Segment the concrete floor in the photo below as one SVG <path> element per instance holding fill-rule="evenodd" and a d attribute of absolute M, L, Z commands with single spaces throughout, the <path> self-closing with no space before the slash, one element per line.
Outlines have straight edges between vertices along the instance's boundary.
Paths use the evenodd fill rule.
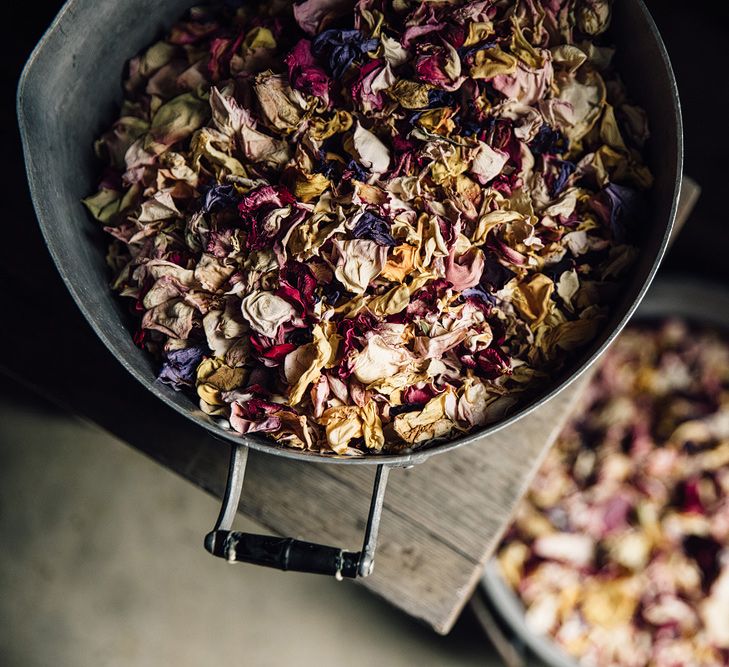
<path fill-rule="evenodd" d="M 351 583 L 243 566 L 229 566 L 205 554 L 201 538 L 217 515 L 218 505 L 212 498 L 97 428 L 35 404 L 1 399 L 0 408 L 0 666 L 9 667 L 191 666 L 220 664 L 262 667 L 294 664 L 302 667 L 338 665 L 496 666 L 501 664 L 473 624 L 460 623 L 450 637 L 441 638 Z"/>

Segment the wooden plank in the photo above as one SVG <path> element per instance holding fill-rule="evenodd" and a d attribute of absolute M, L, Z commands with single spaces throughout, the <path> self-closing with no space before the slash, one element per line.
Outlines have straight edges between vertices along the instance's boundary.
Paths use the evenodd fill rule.
<path fill-rule="evenodd" d="M 343 479 L 329 474 L 329 467 L 318 464 L 297 464 L 290 461 L 255 455 L 251 452 L 242 509 L 265 526 L 275 527 L 278 533 L 354 549 L 360 549 L 368 510 L 368 493 L 363 493 Z M 445 609 L 451 607 L 454 590 L 468 588 L 474 563 L 470 559 L 433 535 L 431 524 L 414 521 L 400 512 L 395 502 L 397 495 L 390 495 L 384 507 L 374 574 L 365 581 L 367 587 L 427 622 L 433 620 L 427 609 Z M 396 489 L 402 471 L 392 471 L 391 482 Z"/>
<path fill-rule="evenodd" d="M 441 633 L 447 633 L 467 600 L 511 510 L 523 493 L 550 443 L 560 430 L 581 387 L 577 386 L 569 389 L 519 423 L 471 446 L 430 459 L 411 470 L 393 470 L 387 490 L 374 575 L 361 583 Z M 250 453 L 242 510 L 277 533 L 358 549 L 362 536 L 374 471 L 358 468 L 295 463 Z"/>

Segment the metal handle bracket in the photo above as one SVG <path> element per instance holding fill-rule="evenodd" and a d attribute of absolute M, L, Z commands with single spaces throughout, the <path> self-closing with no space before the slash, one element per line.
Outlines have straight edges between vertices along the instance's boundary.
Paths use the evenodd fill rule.
<path fill-rule="evenodd" d="M 229 562 L 245 562 L 285 570 L 331 575 L 339 579 L 346 578 L 367 577 L 372 573 L 378 534 L 389 470 L 388 466 L 378 464 L 376 472 L 362 550 L 358 552 L 351 552 L 335 547 L 306 542 L 292 538 L 246 533 L 231 530 L 240 500 L 249 450 L 243 445 L 232 444 L 231 455 L 226 489 L 221 509 L 213 530 L 206 535 L 204 543 L 206 550 L 214 556 L 224 558 Z"/>

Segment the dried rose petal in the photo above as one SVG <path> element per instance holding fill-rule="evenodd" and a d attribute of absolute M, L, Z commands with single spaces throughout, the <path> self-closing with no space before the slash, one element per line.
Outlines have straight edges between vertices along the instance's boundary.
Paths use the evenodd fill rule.
<path fill-rule="evenodd" d="M 588 40 L 607 29 L 611 10 L 607 0 L 530 2 L 350 3 L 343 0 L 306 0 L 290 4 L 196 7 L 163 38 L 130 61 L 122 115 L 94 148 L 104 163 L 99 190 L 83 202 L 113 239 L 109 254 L 114 289 L 131 300 L 142 327 L 133 338 L 163 363 L 159 378 L 177 389 L 195 386 L 202 411 L 225 418 L 240 432 L 264 431 L 281 445 L 349 456 L 428 445 L 431 439 L 452 437 L 503 418 L 564 368 L 572 352 L 597 335 L 623 276 L 639 252 L 631 246 L 651 177 L 637 150 L 649 135 L 644 113 L 632 104 L 610 62 L 611 49 Z M 715 497 L 703 479 L 685 490 L 685 514 L 673 523 L 698 522 Z M 637 508 L 603 500 L 598 530 L 619 533 Z M 290 410 L 251 415 L 246 412 L 249 398 L 288 402 Z M 194 377 L 212 365 L 225 370 L 225 388 Z M 652 501 L 666 494 L 659 480 L 643 481 Z M 646 453 L 652 443 L 636 431 L 631 446 Z"/>
<path fill-rule="evenodd" d="M 651 328 L 628 328 L 611 348 L 587 394 L 587 403 L 567 426 L 550 453 L 499 552 L 502 570 L 527 607 L 526 619 L 535 627 L 551 634 L 561 646 L 587 664 L 650 665 L 725 664 L 729 655 L 729 554 L 723 529 L 729 498 L 729 484 L 717 484 L 716 466 L 727 466 L 725 425 L 729 416 L 729 403 L 715 392 L 717 379 L 729 380 L 729 346 L 716 332 L 691 330 L 684 322 L 670 321 Z M 580 585 L 572 589 L 564 589 L 569 576 L 580 576 Z M 554 598 L 561 590 L 564 607 L 554 610 Z M 558 584 L 552 573 L 562 567 Z"/>

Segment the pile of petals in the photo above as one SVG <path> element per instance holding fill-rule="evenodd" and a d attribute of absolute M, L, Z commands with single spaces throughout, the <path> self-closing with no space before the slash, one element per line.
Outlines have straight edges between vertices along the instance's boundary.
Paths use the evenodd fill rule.
<path fill-rule="evenodd" d="M 526 605 L 526 621 L 536 633 L 550 633 L 562 647 L 585 665 L 627 667 L 719 666 L 729 664 L 729 344 L 714 331 L 690 329 L 684 322 L 673 320 L 652 328 L 627 330 L 612 347 L 590 389 L 584 412 L 566 427 L 535 480 L 497 557 L 504 575 Z"/>
<path fill-rule="evenodd" d="M 203 411 L 241 434 L 264 433 L 285 446 L 343 455 L 403 451 L 497 421 L 560 368 L 569 354 L 595 336 L 638 251 L 644 194 L 652 179 L 640 156 L 648 133 L 644 111 L 632 104 L 611 65 L 613 50 L 604 43 L 611 7 L 605 0 L 493 0 L 426 2 L 404 0 L 306 0 L 299 4 L 279 2 L 194 8 L 166 37 L 129 62 L 120 116 L 95 145 L 106 166 L 98 191 L 84 202 L 113 238 L 108 253 L 115 290 L 132 301 L 141 321 L 134 340 L 161 362 L 160 380 L 177 389 L 195 391 Z"/>

